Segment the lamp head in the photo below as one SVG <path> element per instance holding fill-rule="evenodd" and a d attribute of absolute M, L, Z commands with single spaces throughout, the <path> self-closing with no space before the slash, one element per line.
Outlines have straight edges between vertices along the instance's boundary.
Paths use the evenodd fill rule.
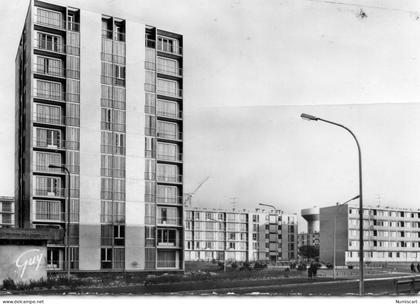
<path fill-rule="evenodd" d="M 312 115 L 307 114 L 303 113 L 302 113 L 300 117 L 303 119 L 308 120 L 310 120 L 317 121 L 319 118 Z"/>

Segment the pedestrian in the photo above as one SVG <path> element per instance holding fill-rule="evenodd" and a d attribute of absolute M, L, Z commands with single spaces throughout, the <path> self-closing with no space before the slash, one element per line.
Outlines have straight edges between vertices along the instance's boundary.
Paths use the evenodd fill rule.
<path fill-rule="evenodd" d="M 313 279 L 316 279 L 317 271 L 317 264 L 312 264 L 312 273 Z"/>
<path fill-rule="evenodd" d="M 417 264 L 417 269 L 419 273 L 420 271 L 420 264 Z"/>
<path fill-rule="evenodd" d="M 312 278 L 312 268 L 313 267 L 309 266 L 307 272 L 308 270 L 308 280 L 311 280 Z"/>
<path fill-rule="evenodd" d="M 411 263 L 410 269 L 411 267 L 411 272 L 416 272 L 415 269 L 415 267 L 413 263 Z"/>

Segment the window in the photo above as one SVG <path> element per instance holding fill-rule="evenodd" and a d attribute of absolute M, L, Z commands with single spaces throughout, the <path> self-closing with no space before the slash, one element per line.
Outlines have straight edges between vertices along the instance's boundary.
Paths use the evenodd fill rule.
<path fill-rule="evenodd" d="M 173 118 L 180 118 L 179 112 L 178 109 L 178 105 L 177 103 L 172 101 L 168 101 L 158 100 L 157 105 L 157 114 L 161 116 Z"/>
<path fill-rule="evenodd" d="M 44 24 L 55 27 L 62 28 L 63 26 L 62 18 L 62 14 L 58 12 L 50 10 L 47 10 L 43 8 L 37 8 L 36 22 L 39 23 Z"/>
<path fill-rule="evenodd" d="M 176 186 L 160 185 L 158 185 L 157 194 L 157 198 L 159 203 L 164 203 L 175 204 L 179 203 L 178 194 L 178 190 Z"/>
<path fill-rule="evenodd" d="M 177 255 L 175 251 L 167 250 L 161 250 L 157 252 L 157 267 L 162 268 L 175 268 L 177 263 Z"/>
<path fill-rule="evenodd" d="M 157 83 L 157 93 L 159 94 L 176 97 L 181 97 L 178 91 L 178 83 L 175 81 L 158 78 Z"/>
<path fill-rule="evenodd" d="M 176 165 L 162 164 L 158 163 L 160 164 L 157 164 L 157 177 L 158 181 L 169 182 L 179 182 L 178 175 L 177 170 L 178 172 L 178 169 Z"/>
<path fill-rule="evenodd" d="M 176 144 L 172 144 L 159 142 L 157 146 L 157 155 L 158 159 L 172 161 L 177 161 L 179 160 L 177 150 L 178 150 L 178 146 Z"/>
<path fill-rule="evenodd" d="M 64 71 L 62 67 L 62 63 L 61 60 L 57 59 L 39 56 L 36 56 L 35 71 L 38 73 L 50 75 L 55 76 L 64 76 Z"/>
<path fill-rule="evenodd" d="M 57 52 L 63 52 L 64 50 L 61 40 L 61 37 L 53 35 L 40 32 L 37 33 L 38 40 L 36 45 L 38 48 L 50 51 Z"/>
<path fill-rule="evenodd" d="M 60 188 L 60 178 L 56 177 L 36 176 L 35 179 L 36 189 L 35 187 L 36 193 L 36 195 L 47 196 L 62 196 L 63 194 Z"/>
<path fill-rule="evenodd" d="M 235 243 L 233 242 L 229 242 L 229 249 L 233 249 L 234 251 L 235 247 Z"/>
<path fill-rule="evenodd" d="M 62 88 L 61 84 L 62 83 L 46 81 L 37 79 L 34 83 L 35 95 L 40 98 L 50 99 L 57 100 L 61 101 L 63 98 Z"/>
<path fill-rule="evenodd" d="M 35 216 L 36 220 L 46 220 L 59 221 L 63 220 L 62 206 L 60 201 L 49 201 L 37 200 L 35 201 L 36 211 Z"/>
<path fill-rule="evenodd" d="M 123 225 L 115 225 L 114 228 L 114 244 L 118 246 L 124 246 L 125 232 L 125 226 Z"/>
<path fill-rule="evenodd" d="M 47 248 L 47 267 L 50 269 L 59 269 L 60 267 L 60 252 L 58 248 Z"/>
<path fill-rule="evenodd" d="M 118 65 L 114 65 L 114 70 L 115 84 L 120 86 L 124 86 L 125 84 L 125 67 L 123 66 Z"/>
<path fill-rule="evenodd" d="M 178 62 L 175 60 L 166 58 L 158 57 L 158 72 L 176 76 L 179 75 L 177 65 L 178 67 Z"/>
<path fill-rule="evenodd" d="M 111 269 L 112 267 L 112 248 L 101 248 L 101 268 L 104 269 Z"/>
<path fill-rule="evenodd" d="M 176 230 L 170 229 L 158 229 L 158 245 L 167 245 L 176 246 Z"/>
<path fill-rule="evenodd" d="M 177 40 L 172 39 L 165 37 L 158 37 L 158 40 L 157 49 L 160 51 L 171 53 L 179 54 L 180 53 L 177 46 L 178 42 Z"/>

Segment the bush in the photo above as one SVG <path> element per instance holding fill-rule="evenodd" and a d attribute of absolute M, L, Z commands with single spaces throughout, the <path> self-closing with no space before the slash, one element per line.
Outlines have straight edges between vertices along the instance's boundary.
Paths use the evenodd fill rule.
<path fill-rule="evenodd" d="M 331 263 L 327 263 L 326 266 L 328 269 L 333 269 L 334 267 Z"/>
<path fill-rule="evenodd" d="M 16 288 L 17 288 L 15 283 L 13 279 L 9 278 L 3 280 L 3 288 L 7 290 L 16 290 Z"/>
<path fill-rule="evenodd" d="M 234 261 L 231 265 L 231 268 L 234 269 L 238 268 L 238 264 L 235 262 Z"/>
<path fill-rule="evenodd" d="M 263 264 L 263 263 L 257 261 L 256 263 L 255 261 L 254 268 L 255 269 L 262 269 L 267 268 L 267 264 Z"/>
<path fill-rule="evenodd" d="M 353 269 L 353 265 L 348 265 L 348 269 Z"/>

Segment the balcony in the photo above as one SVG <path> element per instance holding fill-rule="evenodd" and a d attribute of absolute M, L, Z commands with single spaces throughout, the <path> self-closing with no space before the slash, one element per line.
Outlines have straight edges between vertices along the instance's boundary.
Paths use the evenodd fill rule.
<path fill-rule="evenodd" d="M 159 65 L 158 63 L 157 68 L 157 72 L 161 74 L 170 75 L 168 76 L 182 77 L 182 68 L 168 67 L 170 66 L 164 65 Z"/>
<path fill-rule="evenodd" d="M 182 153 L 176 153 L 175 155 L 165 154 L 159 154 L 158 152 L 157 156 L 157 160 L 160 161 L 177 162 L 182 162 Z"/>
<path fill-rule="evenodd" d="M 182 98 L 182 89 L 172 90 L 164 90 L 158 87 L 157 90 L 157 94 L 160 95 L 170 97 L 178 98 Z"/>
<path fill-rule="evenodd" d="M 36 212 L 35 215 L 35 221 L 39 221 L 58 222 L 64 222 L 65 218 L 65 214 L 64 212 L 52 213 L 46 213 Z"/>
<path fill-rule="evenodd" d="M 156 156 L 156 152 L 152 150 L 145 150 L 145 157 L 150 158 L 155 158 Z"/>
<path fill-rule="evenodd" d="M 126 131 L 126 127 L 125 123 L 114 123 L 103 121 L 101 121 L 101 129 L 104 130 L 120 132 L 124 132 Z"/>
<path fill-rule="evenodd" d="M 179 55 L 177 56 L 182 56 L 182 51 L 183 51 L 182 47 L 173 44 L 167 43 L 163 43 L 160 41 L 158 41 L 157 46 L 157 51 L 168 54 Z"/>
<path fill-rule="evenodd" d="M 34 39 L 34 49 L 42 51 L 44 51 L 56 54 L 62 54 L 62 55 L 66 54 L 79 56 L 80 54 L 80 47 L 72 45 L 65 45 L 64 43 L 58 42 L 53 42 L 51 41 Z"/>
<path fill-rule="evenodd" d="M 125 79 L 121 78 L 119 78 L 108 76 L 101 75 L 101 84 L 104 84 L 118 86 L 125 87 Z"/>
<path fill-rule="evenodd" d="M 145 69 L 152 70 L 156 70 L 156 64 L 155 62 L 145 61 Z"/>
<path fill-rule="evenodd" d="M 47 66 L 44 64 L 39 64 L 35 63 L 34 66 L 34 73 L 54 77 L 64 78 L 65 76 L 65 69 L 61 67 L 53 67 Z"/>
<path fill-rule="evenodd" d="M 157 175 L 157 182 L 164 183 L 182 183 L 182 175 L 173 176 L 161 175 Z"/>
<path fill-rule="evenodd" d="M 168 218 L 157 217 L 157 225 L 164 226 L 182 226 L 182 217 L 166 217 Z"/>
<path fill-rule="evenodd" d="M 68 21 L 67 24 L 67 29 L 68 31 L 79 32 L 80 30 L 80 24 L 76 22 L 72 22 Z"/>
<path fill-rule="evenodd" d="M 145 194 L 145 202 L 150 202 L 154 203 L 156 199 L 156 196 L 151 194 Z"/>
<path fill-rule="evenodd" d="M 145 91 L 150 92 L 151 92 L 155 93 L 156 91 L 156 86 L 155 84 L 145 83 L 144 86 Z"/>
<path fill-rule="evenodd" d="M 119 101 L 111 99 L 101 98 L 101 106 L 104 107 L 112 108 L 117 109 L 125 110 L 126 108 L 126 102 L 124 101 Z"/>
<path fill-rule="evenodd" d="M 109 53 L 101 52 L 101 60 L 104 61 L 110 62 L 122 65 L 125 65 L 126 63 L 126 57 L 117 55 L 114 55 Z"/>
<path fill-rule="evenodd" d="M 145 41 L 145 45 L 146 47 L 155 49 L 156 45 L 156 41 L 155 40 L 147 39 Z"/>
<path fill-rule="evenodd" d="M 101 168 L 101 176 L 111 177 L 115 177 L 124 178 L 125 176 L 126 171 L 122 169 L 115 169 Z"/>
<path fill-rule="evenodd" d="M 64 126 L 65 124 L 65 118 L 64 116 L 60 116 L 44 115 L 35 113 L 33 117 L 33 121 L 36 123 L 43 124 L 60 126 Z"/>
<path fill-rule="evenodd" d="M 157 203 L 160 204 L 167 204 L 178 205 L 182 205 L 183 196 L 171 197 L 159 197 L 158 195 L 157 199 Z"/>
<path fill-rule="evenodd" d="M 39 197 L 47 197 L 60 198 L 64 198 L 66 194 L 65 188 L 53 188 L 49 189 L 41 188 L 34 188 L 34 192 L 33 195 Z"/>
<path fill-rule="evenodd" d="M 34 96 L 34 98 L 37 98 L 49 100 L 61 102 L 65 102 L 64 97 L 65 94 L 62 92 L 55 92 L 48 90 L 41 89 L 35 88 L 33 92 Z"/>
<path fill-rule="evenodd" d="M 147 171 L 145 172 L 144 173 L 144 179 L 147 180 L 155 180 L 156 178 L 156 174 L 155 172 L 151 172 Z"/>
<path fill-rule="evenodd" d="M 182 119 L 182 111 L 176 111 L 170 112 L 172 111 L 167 111 L 159 109 L 156 111 L 156 115 L 163 118 L 166 118 L 180 120 Z"/>
<path fill-rule="evenodd" d="M 53 150 L 62 150 L 66 149 L 73 150 L 79 150 L 80 146 L 80 143 L 75 141 L 69 141 L 56 139 L 48 140 L 44 139 L 34 138 L 33 141 L 33 146 L 36 148 L 48 149 Z"/>
<path fill-rule="evenodd" d="M 154 128 L 147 128 L 146 126 L 145 131 L 145 135 L 148 136 L 156 136 L 156 129 Z"/>
<path fill-rule="evenodd" d="M 172 133 L 173 132 L 158 131 L 157 133 L 157 137 L 160 139 L 173 140 L 177 141 L 181 141 L 182 139 L 182 132 Z"/>
<path fill-rule="evenodd" d="M 47 173 L 52 174 L 50 173 L 57 174 L 65 174 L 65 172 L 60 168 L 49 168 L 49 165 L 47 164 L 34 164 L 33 169 L 34 172 L 41 173 Z M 55 164 L 58 165 L 62 165 L 60 164 Z"/>
<path fill-rule="evenodd" d="M 105 145 L 101 145 L 101 153 L 112 154 L 125 155 L 125 147 L 123 146 Z"/>
<path fill-rule="evenodd" d="M 57 29 L 65 30 L 66 28 L 66 23 L 63 19 L 62 17 L 57 19 L 58 18 L 53 18 L 45 16 L 42 16 L 38 14 L 35 14 L 34 17 L 34 23 L 41 26 Z"/>
<path fill-rule="evenodd" d="M 102 29 L 102 38 L 107 39 L 115 40 L 116 41 L 125 42 L 125 34 L 120 32 L 114 32 L 111 30 Z"/>
<path fill-rule="evenodd" d="M 155 114 L 156 112 L 156 107 L 154 106 L 145 105 L 145 113 L 148 114 Z"/>
<path fill-rule="evenodd" d="M 125 201 L 125 192 L 107 191 L 101 191 L 101 199 L 111 200 L 124 201 Z"/>

